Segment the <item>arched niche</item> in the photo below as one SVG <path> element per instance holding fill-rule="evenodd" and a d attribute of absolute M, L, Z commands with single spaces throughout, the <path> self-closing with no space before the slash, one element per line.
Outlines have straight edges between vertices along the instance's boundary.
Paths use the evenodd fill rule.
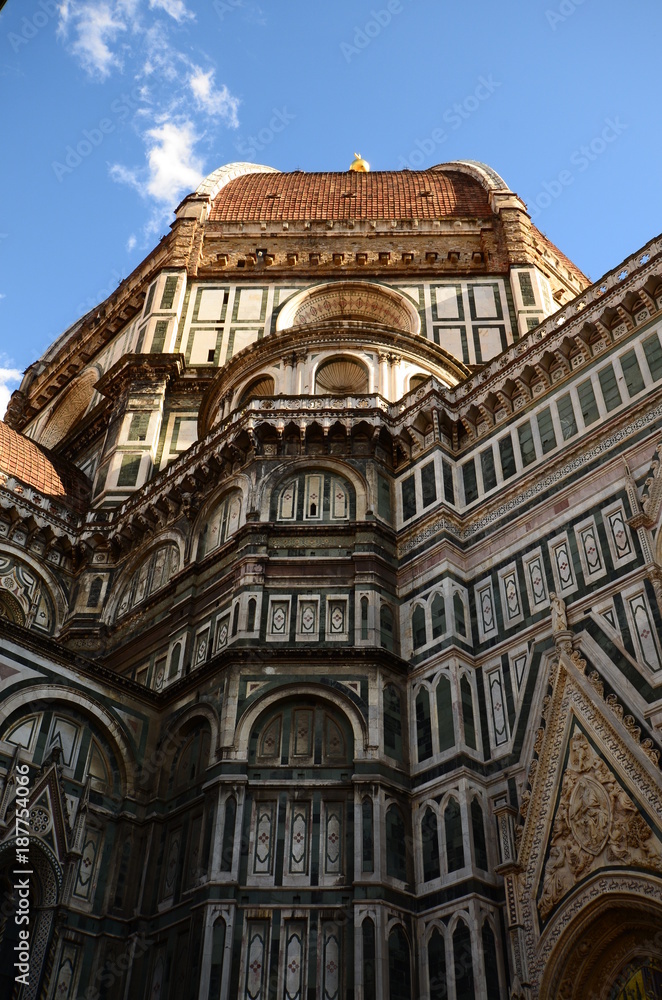
<path fill-rule="evenodd" d="M 13 748 L 19 748 L 38 765 L 43 765 L 55 748 L 65 776 L 83 786 L 89 780 L 93 790 L 102 794 L 118 796 L 122 793 L 121 770 L 117 746 L 110 735 L 91 713 L 82 711 L 72 704 L 52 700 L 46 701 L 35 699 L 8 715 L 0 725 L 0 740 Z"/>
<path fill-rule="evenodd" d="M 321 457 L 315 459 L 315 469 L 325 475 L 336 476 L 347 483 L 354 492 L 356 503 L 356 520 L 365 519 L 366 512 L 375 506 L 376 500 L 372 500 L 367 481 L 357 469 L 333 459 L 329 460 Z M 258 483 L 260 515 L 260 519 L 266 521 L 272 519 L 278 489 L 289 480 L 311 471 L 311 460 L 307 455 L 290 459 L 287 477 L 283 476 L 282 466 L 276 468 Z"/>
<path fill-rule="evenodd" d="M 283 764 L 290 768 L 307 766 L 344 767 L 350 764 L 354 757 L 354 739 L 352 729 L 344 713 L 324 700 L 294 697 L 290 696 L 266 709 L 255 722 L 251 731 L 248 755 L 249 764 L 273 767 Z"/>
<path fill-rule="evenodd" d="M 270 508 L 270 520 L 288 523 L 296 522 L 313 523 L 350 521 L 356 518 L 356 493 L 350 482 L 343 476 L 325 469 L 314 469 L 304 472 L 300 472 L 281 481 L 273 491 Z"/>
<path fill-rule="evenodd" d="M 314 389 L 316 395 L 330 395 L 341 396 L 365 394 L 369 392 L 369 375 L 367 366 L 353 357 L 340 355 L 322 362 L 316 370 Z"/>
<path fill-rule="evenodd" d="M 35 718 L 34 729 L 23 732 L 14 745 L 24 747 L 31 756 L 34 751 L 39 732 L 38 720 L 47 712 L 54 717 L 71 718 L 82 734 L 97 742 L 102 751 L 107 764 L 111 768 L 121 795 L 134 793 L 133 776 L 136 770 L 134 749 L 126 732 L 118 720 L 104 705 L 77 690 L 70 690 L 55 684 L 37 684 L 28 686 L 7 696 L 0 707 L 0 733 L 3 739 L 23 722 Z M 50 727 L 42 749 L 44 758 L 53 742 Z M 76 754 L 78 736 L 74 734 L 71 746 Z"/>
<path fill-rule="evenodd" d="M 374 324 L 411 335 L 419 335 L 421 326 L 419 314 L 413 303 L 399 292 L 374 282 L 360 281 L 334 281 L 308 288 L 289 299 L 279 313 L 276 325 L 277 333 L 288 329 L 345 320 L 354 320 Z"/>
<path fill-rule="evenodd" d="M 265 396 L 273 396 L 275 393 L 275 381 L 272 375 L 264 373 L 252 379 L 242 392 L 239 400 L 240 404 L 245 404 L 254 398 L 259 398 Z"/>
<path fill-rule="evenodd" d="M 295 699 L 310 699 L 332 713 L 336 712 L 345 718 L 350 728 L 354 759 L 365 759 L 368 734 L 367 723 L 349 696 L 337 690 L 332 691 L 319 684 L 298 683 L 294 685 L 284 685 L 269 690 L 263 695 L 255 695 L 255 701 L 250 702 L 237 722 L 232 745 L 226 747 L 224 753 L 228 759 L 247 760 L 250 741 L 257 720 L 269 709 L 281 703 Z"/>
<path fill-rule="evenodd" d="M 55 447 L 84 415 L 93 399 L 95 385 L 99 378 L 99 372 L 95 369 L 89 369 L 76 378 L 55 406 L 39 434 L 38 443 L 49 450 Z"/>

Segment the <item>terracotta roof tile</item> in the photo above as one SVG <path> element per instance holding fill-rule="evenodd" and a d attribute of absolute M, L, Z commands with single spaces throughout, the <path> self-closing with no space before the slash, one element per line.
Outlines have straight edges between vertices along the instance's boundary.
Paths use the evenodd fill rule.
<path fill-rule="evenodd" d="M 4 421 L 0 421 L 0 471 L 10 476 L 67 506 L 77 509 L 83 509 L 90 495 L 90 483 L 81 471 L 69 463 L 49 453 L 34 442 L 10 428 Z"/>
<path fill-rule="evenodd" d="M 343 172 L 306 173 L 298 171 L 290 173 L 256 173 L 243 175 L 229 182 L 215 198 L 209 217 L 211 221 L 245 221 L 411 219 L 429 219 L 464 216 L 485 216 L 491 214 L 487 193 L 477 180 L 458 172 L 411 171 Z"/>
<path fill-rule="evenodd" d="M 590 279 L 554 244 L 534 225 L 532 225 L 532 231 L 536 238 L 540 240 L 557 258 L 561 264 L 577 278 L 588 285 L 591 284 Z"/>

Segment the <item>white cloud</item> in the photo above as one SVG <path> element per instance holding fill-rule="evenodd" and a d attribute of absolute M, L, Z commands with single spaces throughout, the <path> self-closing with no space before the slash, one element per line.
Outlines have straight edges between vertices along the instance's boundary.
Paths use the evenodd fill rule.
<path fill-rule="evenodd" d="M 16 369 L 4 368 L 0 367 L 0 418 L 3 418 L 11 395 L 15 388 L 17 388 L 22 377 L 22 373 Z"/>
<path fill-rule="evenodd" d="M 149 0 L 149 7 L 151 10 L 156 9 L 161 9 L 172 18 L 179 23 L 189 19 L 195 19 L 195 15 L 187 9 L 186 5 L 183 0 Z"/>
<path fill-rule="evenodd" d="M 179 125 L 168 122 L 148 132 L 148 138 L 152 143 L 148 153 L 148 161 L 150 174 L 147 189 L 148 193 L 157 200 L 172 205 L 183 194 L 195 189 L 202 178 L 203 163 L 201 159 L 194 154 L 194 146 L 197 139 L 193 124 L 188 120 Z"/>
<path fill-rule="evenodd" d="M 173 208 L 182 195 L 196 189 L 203 175 L 203 161 L 195 152 L 194 148 L 198 138 L 193 124 L 189 119 L 180 123 L 166 121 L 149 130 L 144 137 L 147 145 L 147 166 L 140 170 L 132 170 L 120 164 L 110 166 L 110 175 L 113 180 L 130 185 L 144 197 L 150 197 L 165 206 Z"/>
<path fill-rule="evenodd" d="M 214 117 L 222 117 L 233 129 L 238 126 L 237 111 L 240 101 L 231 95 L 225 84 L 219 89 L 215 88 L 214 80 L 215 72 L 211 69 L 205 73 L 200 67 L 194 66 L 188 82 L 199 108 Z"/>
<path fill-rule="evenodd" d="M 164 230 L 176 205 L 183 196 L 196 188 L 203 175 L 203 159 L 197 148 L 199 142 L 216 143 L 219 126 L 237 128 L 239 101 L 224 84 L 216 84 L 216 68 L 206 57 L 201 66 L 191 55 L 191 49 L 175 43 L 174 37 L 181 34 L 181 26 L 196 18 L 188 6 L 189 0 L 57 0 L 59 7 L 59 34 L 64 38 L 69 51 L 94 79 L 105 80 L 116 70 L 131 75 L 142 93 L 143 103 L 135 109 L 130 123 L 144 145 L 144 162 L 136 164 L 115 163 L 108 166 L 111 180 L 129 186 L 150 203 L 150 213 L 144 227 L 129 236 L 126 246 L 127 252 L 134 250 L 139 241 Z"/>
<path fill-rule="evenodd" d="M 108 77 L 114 68 L 121 69 L 123 65 L 122 57 L 111 48 L 121 34 L 127 31 L 130 19 L 134 16 L 136 8 L 136 0 L 91 0 L 87 3 L 76 0 L 64 0 L 60 7 L 60 18 L 58 29 L 61 36 L 68 39 L 70 28 L 75 37 L 70 46 L 70 51 L 77 57 L 88 74 L 102 80 Z"/>
<path fill-rule="evenodd" d="M 145 54 L 141 74 L 147 77 L 157 74 L 160 83 L 164 80 L 170 83 L 178 81 L 178 74 L 179 64 L 188 62 L 187 58 L 170 44 L 166 23 L 158 20 L 146 30 L 144 38 L 144 46 Z"/>

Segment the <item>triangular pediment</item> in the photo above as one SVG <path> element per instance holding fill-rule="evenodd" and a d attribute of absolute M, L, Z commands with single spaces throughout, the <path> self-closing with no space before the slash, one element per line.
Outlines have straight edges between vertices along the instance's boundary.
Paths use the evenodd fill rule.
<path fill-rule="evenodd" d="M 526 819 L 520 837 L 518 856 L 519 907 L 529 980 L 536 996 L 550 955 L 572 918 L 579 914 L 585 901 L 635 870 L 658 891 L 662 874 L 662 802 L 657 755 L 649 740 L 640 741 L 641 732 L 611 694 L 605 701 L 603 685 L 597 673 L 577 654 L 562 651 L 550 671 L 551 692 L 544 702 L 542 723 L 534 746 L 537 753 L 529 771 L 530 789 L 523 795 L 522 812 Z"/>
<path fill-rule="evenodd" d="M 652 828 L 645 814 L 613 772 L 575 718 L 564 758 L 564 768 L 558 794 L 552 827 L 548 837 L 544 865 L 536 893 L 537 909 L 543 926 L 563 899 L 585 878 L 602 869 L 637 867 L 662 873 L 662 841 Z"/>
<path fill-rule="evenodd" d="M 31 772 L 29 777 L 27 805 L 29 812 L 29 834 L 31 839 L 37 839 L 47 846 L 53 856 L 63 863 L 70 851 L 72 834 L 71 826 L 67 809 L 66 795 L 62 786 L 57 763 L 52 762 L 47 764 L 37 773 Z M 8 778 L 6 793 L 7 799 L 4 824 L 6 832 L 3 840 L 11 839 L 16 833 L 16 814 L 19 803 L 16 797 L 16 771 L 14 766 Z"/>

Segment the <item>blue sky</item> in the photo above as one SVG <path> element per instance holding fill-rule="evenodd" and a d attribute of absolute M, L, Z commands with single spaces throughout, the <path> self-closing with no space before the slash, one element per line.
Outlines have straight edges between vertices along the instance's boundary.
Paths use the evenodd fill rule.
<path fill-rule="evenodd" d="M 252 160 L 286 170 L 345 170 L 357 150 L 377 169 L 421 168 L 458 158 L 489 162 L 527 203 L 537 225 L 594 280 L 661 231 L 662 201 L 659 166 L 662 141 L 658 108 L 661 11 L 657 0 L 636 0 L 631 5 L 611 0 L 463 0 L 334 0 L 9 0 L 0 15 L 0 62 L 2 135 L 0 225 L 0 413 L 21 372 L 78 316 L 107 296 L 167 231 L 176 204 L 208 173 L 227 161 Z"/>

